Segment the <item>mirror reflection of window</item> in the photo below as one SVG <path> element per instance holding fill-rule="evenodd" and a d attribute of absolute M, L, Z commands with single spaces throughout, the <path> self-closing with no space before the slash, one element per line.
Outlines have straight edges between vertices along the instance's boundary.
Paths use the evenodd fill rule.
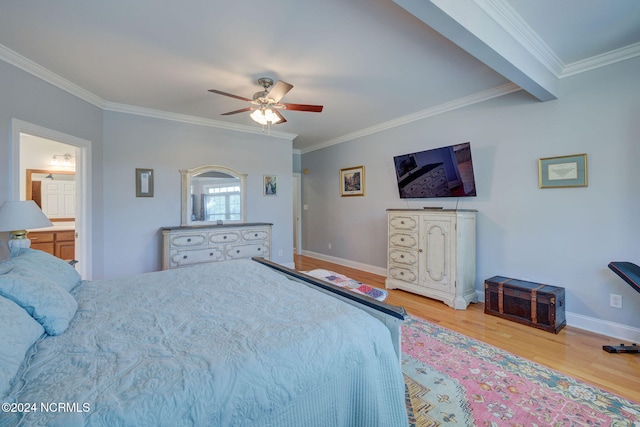
<path fill-rule="evenodd" d="M 213 185 L 208 185 L 204 187 L 205 192 L 204 196 L 204 221 L 231 220 L 240 220 L 240 186 L 233 183 L 217 183 Z"/>
<path fill-rule="evenodd" d="M 191 188 L 192 196 L 191 200 L 192 206 L 192 213 L 191 218 L 195 221 L 237 221 L 241 220 L 241 188 L 239 178 L 220 172 L 206 172 L 193 177 Z"/>

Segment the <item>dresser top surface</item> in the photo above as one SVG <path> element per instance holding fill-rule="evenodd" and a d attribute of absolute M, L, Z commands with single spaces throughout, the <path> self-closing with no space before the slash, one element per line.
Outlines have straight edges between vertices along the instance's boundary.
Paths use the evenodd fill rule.
<path fill-rule="evenodd" d="M 247 227 L 264 226 L 272 226 L 272 223 L 254 222 L 250 223 L 231 223 L 215 224 L 199 225 L 185 226 L 163 227 L 160 229 L 163 231 L 188 231 L 193 230 L 214 229 L 235 228 L 239 227 L 243 228 Z"/>
<path fill-rule="evenodd" d="M 435 212 L 478 212 L 474 209 L 453 209 L 431 208 L 427 207 L 422 209 L 400 208 L 391 208 L 387 209 L 387 212 L 430 212 L 428 213 Z"/>

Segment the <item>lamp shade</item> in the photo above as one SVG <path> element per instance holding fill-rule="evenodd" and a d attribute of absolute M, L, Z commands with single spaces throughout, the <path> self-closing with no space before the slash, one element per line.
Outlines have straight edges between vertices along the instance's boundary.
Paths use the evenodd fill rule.
<path fill-rule="evenodd" d="M 33 200 L 25 201 L 6 201 L 0 208 L 0 231 L 7 231 L 22 230 L 47 227 L 54 225 L 51 222 Z"/>

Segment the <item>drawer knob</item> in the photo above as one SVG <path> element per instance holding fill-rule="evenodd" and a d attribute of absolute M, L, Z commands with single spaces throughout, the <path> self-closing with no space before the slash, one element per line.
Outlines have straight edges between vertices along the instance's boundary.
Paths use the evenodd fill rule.
<path fill-rule="evenodd" d="M 226 234 L 223 238 L 223 239 L 227 239 L 227 238 Z"/>
<path fill-rule="evenodd" d="M 261 248 L 257 248 L 258 251 L 261 251 Z"/>
<path fill-rule="evenodd" d="M 400 272 L 400 275 L 403 276 L 404 274 L 404 272 Z"/>
<path fill-rule="evenodd" d="M 214 254 L 212 252 L 208 255 L 210 256 L 213 256 Z"/>
<path fill-rule="evenodd" d="M 187 255 L 183 255 L 183 259 L 187 259 Z"/>
<path fill-rule="evenodd" d="M 403 260 L 404 256 L 405 255 L 400 255 L 400 259 L 401 257 Z"/>
<path fill-rule="evenodd" d="M 236 250 L 236 253 L 240 253 L 240 250 Z"/>
<path fill-rule="evenodd" d="M 399 240 L 403 242 L 406 240 L 403 238 L 402 238 Z"/>
<path fill-rule="evenodd" d="M 254 237 L 258 237 L 258 234 L 256 233 L 255 232 Z"/>
<path fill-rule="evenodd" d="M 191 242 L 191 238 L 189 238 L 188 237 L 187 242 Z"/>
<path fill-rule="evenodd" d="M 404 221 L 400 221 L 402 222 L 400 223 L 404 225 L 406 223 Z"/>

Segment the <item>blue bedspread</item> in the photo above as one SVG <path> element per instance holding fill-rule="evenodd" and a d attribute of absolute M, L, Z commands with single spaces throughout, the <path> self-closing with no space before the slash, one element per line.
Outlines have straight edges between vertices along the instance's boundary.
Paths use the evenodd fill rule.
<path fill-rule="evenodd" d="M 380 322 L 362 311 L 286 278 L 250 260 L 220 262 L 120 279 L 86 282 L 72 292 L 80 306 L 67 331 L 59 336 L 49 336 L 36 343 L 8 400 L 23 403 L 59 402 L 72 404 L 66 407 L 72 412 L 32 412 L 19 415 L 3 413 L 0 425 L 12 425 L 20 421 L 23 425 L 168 426 L 407 426 L 402 373 L 388 331 Z"/>

